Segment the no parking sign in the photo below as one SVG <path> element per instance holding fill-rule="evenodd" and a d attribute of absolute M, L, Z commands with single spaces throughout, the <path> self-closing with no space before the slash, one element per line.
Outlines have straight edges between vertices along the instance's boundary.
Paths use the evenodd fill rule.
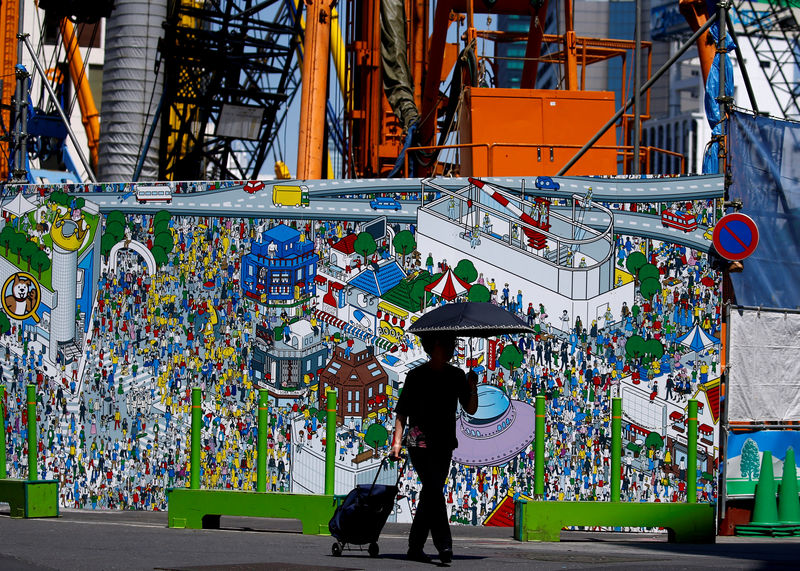
<path fill-rule="evenodd" d="M 735 213 L 724 216 L 720 219 L 713 232 L 712 241 L 715 248 L 722 257 L 731 261 L 737 261 L 745 259 L 753 253 L 758 245 L 759 235 L 758 229 L 755 223 L 749 216 L 739 213 Z"/>

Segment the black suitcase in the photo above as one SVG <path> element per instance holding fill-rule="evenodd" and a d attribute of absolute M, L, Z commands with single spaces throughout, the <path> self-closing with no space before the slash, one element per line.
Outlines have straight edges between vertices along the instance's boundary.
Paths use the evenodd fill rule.
<path fill-rule="evenodd" d="M 361 546 L 367 544 L 370 557 L 377 557 L 379 553 L 378 538 L 395 504 L 399 481 L 405 469 L 405 462 L 399 472 L 395 485 L 376 484 L 381 471 L 387 466 L 388 457 L 382 460 L 372 484 L 359 484 L 350 492 L 336 509 L 329 523 L 329 531 L 336 540 L 331 549 L 333 556 L 340 556 L 343 549 L 349 549 L 349 545 Z"/>

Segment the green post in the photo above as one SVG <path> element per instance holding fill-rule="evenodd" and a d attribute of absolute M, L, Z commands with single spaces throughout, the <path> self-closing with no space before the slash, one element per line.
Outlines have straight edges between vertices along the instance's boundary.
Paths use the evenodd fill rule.
<path fill-rule="evenodd" d="M 612 400 L 611 444 L 611 470 L 609 479 L 611 488 L 611 502 L 620 502 L 621 466 L 621 419 L 622 399 L 615 396 Z"/>
<path fill-rule="evenodd" d="M 190 472 L 190 489 L 196 490 L 200 488 L 201 438 L 201 426 L 202 406 L 201 408 L 202 394 L 200 388 L 194 387 L 192 391 L 191 433 L 191 454 L 190 461 L 191 465 Z"/>
<path fill-rule="evenodd" d="M 5 420 L 5 387 L 0 385 L 0 432 L 3 432 L 0 435 L 0 479 L 7 479 L 6 456 L 6 443 Z"/>
<path fill-rule="evenodd" d="M 36 386 L 30 383 L 27 387 L 27 402 L 28 456 L 28 481 L 34 481 L 38 479 L 37 456 L 38 451 L 37 446 L 36 413 Z"/>
<path fill-rule="evenodd" d="M 259 389 L 258 422 L 257 457 L 257 492 L 266 492 L 266 467 L 268 423 L 267 413 L 268 411 L 268 391 L 265 389 Z"/>
<path fill-rule="evenodd" d="M 545 397 L 541 395 L 536 397 L 535 406 L 535 413 L 536 417 L 535 424 L 535 447 L 534 486 L 534 494 L 538 500 L 544 495 L 544 469 L 545 435 L 545 419 L 546 415 L 545 410 L 546 406 Z"/>
<path fill-rule="evenodd" d="M 327 397 L 326 414 L 326 446 L 325 469 L 325 482 L 324 491 L 325 495 L 333 495 L 335 487 L 335 466 L 336 444 L 336 423 L 337 395 L 335 391 L 329 390 L 326 395 Z"/>
<path fill-rule="evenodd" d="M 690 399 L 688 405 L 688 431 L 687 438 L 688 442 L 687 459 L 686 481 L 687 489 L 687 502 L 691 504 L 697 503 L 697 445 L 698 423 L 698 404 L 696 399 Z"/>

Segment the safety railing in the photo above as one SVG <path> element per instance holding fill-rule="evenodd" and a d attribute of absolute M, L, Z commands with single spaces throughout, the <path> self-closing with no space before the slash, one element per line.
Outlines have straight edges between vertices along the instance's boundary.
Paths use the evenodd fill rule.
<path fill-rule="evenodd" d="M 555 149 L 572 149 L 576 151 L 580 149 L 582 145 L 572 144 L 547 144 L 497 142 L 493 143 L 462 143 L 456 144 L 410 147 L 407 151 L 404 158 L 404 176 L 409 177 L 409 155 L 414 151 L 440 152 L 444 150 L 455 149 L 486 149 L 486 159 L 484 164 L 486 176 L 502 176 L 508 173 L 495 173 L 495 150 L 506 148 L 536 149 L 536 162 L 542 162 L 542 153 L 549 154 L 549 160 L 554 161 Z M 680 161 L 680 174 L 686 174 L 686 156 L 680 153 L 652 146 L 640 146 L 639 153 L 640 166 L 644 167 L 641 172 L 649 173 L 653 158 L 657 153 L 676 158 Z M 617 163 L 626 167 L 633 159 L 634 147 L 629 145 L 593 145 L 592 150 L 614 150 L 618 156 Z M 473 162 L 476 157 L 473 153 Z"/>

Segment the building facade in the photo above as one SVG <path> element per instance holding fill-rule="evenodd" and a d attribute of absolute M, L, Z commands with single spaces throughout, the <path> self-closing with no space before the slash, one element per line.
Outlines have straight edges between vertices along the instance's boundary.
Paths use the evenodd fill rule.
<path fill-rule="evenodd" d="M 315 277 L 319 258 L 315 252 L 313 242 L 304 238 L 304 234 L 284 224 L 280 224 L 262 233 L 260 241 L 253 244 L 250 252 L 243 257 L 241 272 L 241 285 L 246 296 L 270 307 L 283 308 L 297 308 L 310 297 L 316 295 Z"/>
<path fill-rule="evenodd" d="M 319 375 L 319 407 L 325 407 L 325 396 L 328 390 L 333 390 L 338 394 L 337 407 L 337 422 L 341 423 L 354 418 L 363 420 L 386 405 L 388 398 L 386 394 L 389 377 L 374 354 L 374 347 L 370 346 L 360 352 L 352 352 L 350 346 L 345 347 L 337 346 L 329 363 Z"/>

